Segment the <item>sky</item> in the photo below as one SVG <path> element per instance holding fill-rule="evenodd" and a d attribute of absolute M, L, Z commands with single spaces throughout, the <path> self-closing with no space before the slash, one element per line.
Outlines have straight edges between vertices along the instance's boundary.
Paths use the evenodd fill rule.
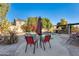
<path fill-rule="evenodd" d="M 28 18 L 29 17 L 40 17 L 38 16 L 43 17 L 45 17 L 50 19 L 50 21 L 54 24 L 58 24 L 56 23 L 60 22 L 61 18 L 65 18 L 68 22 L 69 23 L 78 23 L 79 21 L 79 4 L 75 3 L 69 3 L 71 4 L 67 3 L 13 3 L 9 5 L 11 6 L 10 7 L 8 12 L 6 16 L 9 21 L 14 21 L 14 18 L 18 18 L 24 20 Z"/>

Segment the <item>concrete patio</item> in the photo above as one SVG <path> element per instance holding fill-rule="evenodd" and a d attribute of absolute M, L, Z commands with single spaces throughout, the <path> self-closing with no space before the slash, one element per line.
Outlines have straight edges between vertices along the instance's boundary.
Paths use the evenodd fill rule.
<path fill-rule="evenodd" d="M 46 49 L 44 52 L 43 48 L 38 47 L 38 49 L 37 47 L 34 55 L 33 52 L 33 46 L 31 47 L 29 46 L 26 53 L 25 54 L 25 49 L 26 43 L 24 37 L 25 36 L 19 36 L 19 42 L 17 44 L 7 45 L 0 45 L 0 55 L 3 56 L 79 56 L 79 47 L 78 47 L 71 45 L 67 44 L 66 42 L 69 36 L 70 35 L 60 34 L 54 34 L 52 35 L 53 39 L 51 39 L 51 46 L 53 47 L 49 48 L 48 44 L 46 44 Z"/>

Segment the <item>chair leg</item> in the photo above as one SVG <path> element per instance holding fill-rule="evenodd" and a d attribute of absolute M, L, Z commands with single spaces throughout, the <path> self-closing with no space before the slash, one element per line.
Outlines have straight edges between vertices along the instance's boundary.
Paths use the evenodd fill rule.
<path fill-rule="evenodd" d="M 28 45 L 27 43 L 25 50 L 25 54 L 27 51 L 27 49 Z"/>
<path fill-rule="evenodd" d="M 37 49 L 38 47 L 38 41 L 37 43 Z"/>
<path fill-rule="evenodd" d="M 35 54 L 35 45 L 37 44 L 34 44 L 34 47 L 33 54 Z"/>
<path fill-rule="evenodd" d="M 51 49 L 51 45 L 49 41 L 49 46 Z"/>
<path fill-rule="evenodd" d="M 43 41 L 43 47 L 45 51 L 45 46 Z"/>

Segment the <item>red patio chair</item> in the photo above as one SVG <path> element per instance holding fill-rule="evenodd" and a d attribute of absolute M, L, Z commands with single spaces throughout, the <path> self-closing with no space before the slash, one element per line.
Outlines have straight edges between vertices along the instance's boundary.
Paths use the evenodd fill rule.
<path fill-rule="evenodd" d="M 45 45 L 48 41 L 49 45 L 50 49 L 51 48 L 50 39 L 51 39 L 51 35 L 46 35 L 44 39 L 42 40 L 44 51 L 45 49 Z"/>
<path fill-rule="evenodd" d="M 34 48 L 33 53 L 35 53 L 35 47 L 37 42 L 38 41 L 32 38 L 34 37 L 30 36 L 25 36 L 26 42 L 27 42 L 25 50 L 25 54 L 26 53 L 28 45 L 31 45 L 29 46 L 34 45 Z"/>

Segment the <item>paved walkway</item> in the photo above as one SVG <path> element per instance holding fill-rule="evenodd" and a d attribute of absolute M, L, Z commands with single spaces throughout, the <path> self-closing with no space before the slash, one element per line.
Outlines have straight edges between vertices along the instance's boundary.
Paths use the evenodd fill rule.
<path fill-rule="evenodd" d="M 66 49 L 67 47 L 68 53 L 69 51 L 70 56 L 79 56 L 79 46 L 76 46 L 71 44 L 71 45 L 66 42 L 68 40 L 69 36 L 70 35 L 60 34 L 56 36 L 60 37 L 61 45 L 63 45 Z"/>
<path fill-rule="evenodd" d="M 36 52 L 37 53 L 33 54 L 33 47 L 28 47 L 26 54 L 24 51 L 25 51 L 25 47 L 26 45 L 25 40 L 23 36 L 19 36 L 19 42 L 17 44 L 7 45 L 0 45 L 0 55 L 4 55 L 2 56 L 6 55 L 5 56 L 9 55 L 10 57 L 10 55 L 15 56 L 13 55 L 20 56 L 73 56 L 74 55 L 79 56 L 79 47 L 77 47 L 67 44 L 66 41 L 68 39 L 68 35 L 62 35 L 64 34 L 58 35 L 60 34 L 55 34 L 54 36 L 53 34 L 53 39 L 51 40 L 51 44 L 52 48 L 49 48 L 48 44 L 46 45 L 46 49 L 44 52 L 43 48 L 38 47 L 40 48 L 36 48 Z"/>
<path fill-rule="evenodd" d="M 20 36 L 19 36 L 18 40 L 19 38 L 19 42 L 17 44 L 7 45 L 0 45 L 0 55 L 3 56 L 8 56 L 6 55 L 11 56 L 15 55 L 16 51 L 20 45 L 24 42 L 24 37 Z"/>
<path fill-rule="evenodd" d="M 59 37 L 56 36 L 58 35 L 53 35 L 53 39 L 51 40 L 51 44 L 52 48 L 49 48 L 48 43 L 46 46 L 46 50 L 44 52 L 43 48 L 38 47 L 40 48 L 36 48 L 36 52 L 37 53 L 33 54 L 33 47 L 28 47 L 26 54 L 24 51 L 25 51 L 25 45 L 27 44 L 24 43 L 20 45 L 16 52 L 16 56 L 17 55 L 23 56 L 21 55 L 26 56 L 24 55 L 33 56 L 37 56 L 35 55 L 40 56 L 68 56 L 69 55 L 69 51 L 60 43 Z"/>

